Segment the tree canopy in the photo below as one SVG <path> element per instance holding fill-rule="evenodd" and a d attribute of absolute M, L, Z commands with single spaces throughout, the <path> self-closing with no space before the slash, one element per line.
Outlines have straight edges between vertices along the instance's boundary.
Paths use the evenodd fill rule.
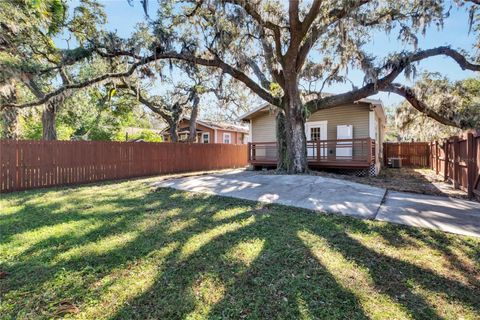
<path fill-rule="evenodd" d="M 424 73 L 414 86 L 413 90 L 429 107 L 438 112 L 442 110 L 448 117 L 456 122 L 461 123 L 463 128 L 476 128 L 480 127 L 480 80 L 477 78 L 470 78 L 463 80 L 452 82 L 445 77 L 437 73 Z M 445 125 L 434 120 L 422 113 L 410 107 L 409 103 L 406 101 L 399 105 L 396 109 L 395 115 L 392 120 L 394 126 L 397 130 L 401 139 L 406 140 L 430 141 L 447 137 L 460 133 L 460 128 Z"/>

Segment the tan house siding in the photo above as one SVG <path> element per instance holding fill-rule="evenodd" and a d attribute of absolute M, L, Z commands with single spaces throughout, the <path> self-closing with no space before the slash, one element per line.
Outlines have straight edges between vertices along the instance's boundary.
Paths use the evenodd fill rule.
<path fill-rule="evenodd" d="M 369 137 L 369 115 L 370 109 L 368 105 L 358 104 L 354 104 L 355 105 L 342 106 L 319 111 L 315 112 L 308 118 L 307 122 L 314 121 L 327 121 L 327 139 L 337 139 L 337 125 L 353 125 L 353 138 L 365 138 Z M 276 128 L 275 115 L 270 112 L 263 112 L 259 115 L 251 119 L 251 131 L 252 133 L 251 142 L 267 142 L 276 141 Z"/>
<path fill-rule="evenodd" d="M 337 139 L 337 134 L 336 130 L 338 125 L 353 125 L 353 138 L 364 138 L 369 137 L 369 105 L 362 105 L 356 104 L 354 105 L 342 106 L 318 111 L 312 114 L 307 121 L 328 121 L 327 126 L 327 139 Z"/>
<path fill-rule="evenodd" d="M 275 116 L 272 112 L 266 111 L 268 112 L 263 112 L 258 116 L 251 120 L 251 124 L 252 128 L 251 129 L 252 133 L 251 142 L 271 142 L 276 141 L 276 123 Z"/>

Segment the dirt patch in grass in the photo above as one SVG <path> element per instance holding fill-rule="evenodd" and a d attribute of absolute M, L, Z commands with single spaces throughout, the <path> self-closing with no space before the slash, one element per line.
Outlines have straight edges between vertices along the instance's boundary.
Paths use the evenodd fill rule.
<path fill-rule="evenodd" d="M 443 177 L 437 176 L 433 170 L 427 169 L 403 168 L 399 169 L 387 168 L 383 168 L 379 175 L 371 177 L 370 176 L 360 177 L 348 175 L 342 175 L 333 173 L 321 172 L 317 172 L 318 175 L 327 176 L 351 180 L 356 182 L 363 183 L 384 188 L 391 190 L 424 194 L 446 196 L 464 199 L 468 197 L 465 191 L 454 189 L 452 185 L 449 183 L 444 182 Z"/>

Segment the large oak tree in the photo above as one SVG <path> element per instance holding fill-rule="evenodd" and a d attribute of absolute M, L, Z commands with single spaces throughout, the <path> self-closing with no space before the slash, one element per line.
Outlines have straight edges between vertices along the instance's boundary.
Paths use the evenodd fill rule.
<path fill-rule="evenodd" d="M 279 127 L 284 128 L 278 142 L 282 146 L 279 163 L 292 173 L 304 172 L 307 168 L 304 124 L 309 114 L 321 110 L 351 103 L 382 91 L 401 95 L 417 110 L 444 124 L 462 127 L 461 123 L 447 113 L 431 108 L 419 98 L 414 90 L 398 82 L 398 77 L 404 73 L 408 76 L 414 72 L 416 63 L 434 56 L 445 56 L 451 58 L 463 69 L 478 71 L 480 67 L 462 51 L 446 46 L 422 49 L 418 48 L 417 34 L 426 33 L 430 26 L 442 27 L 451 5 L 458 5 L 474 13 L 478 5 L 475 1 L 448 3 L 439 0 L 409 1 L 387 0 L 313 0 L 309 1 L 209 0 L 173 1 L 162 1 L 156 17 L 150 12 L 152 20 L 150 32 L 154 40 L 147 46 L 134 48 L 123 46 L 112 48 L 104 47 L 96 53 L 104 57 L 128 57 L 128 65 L 124 71 L 111 72 L 82 82 L 65 85 L 47 94 L 41 99 L 20 106 L 28 106 L 44 103 L 67 90 L 80 88 L 112 78 L 129 77 L 140 67 L 160 59 L 179 60 L 218 69 L 243 84 L 262 99 L 276 107 L 280 115 Z M 411 50 L 394 52 L 387 56 L 379 56 L 367 50 L 374 34 L 381 31 L 395 33 L 401 43 L 411 45 Z M 348 81 L 348 70 L 359 69 L 364 73 L 364 81 L 341 94 L 325 95 L 322 91 L 325 85 Z M 302 85 L 313 80 L 321 84 L 318 89 L 302 91 Z"/>

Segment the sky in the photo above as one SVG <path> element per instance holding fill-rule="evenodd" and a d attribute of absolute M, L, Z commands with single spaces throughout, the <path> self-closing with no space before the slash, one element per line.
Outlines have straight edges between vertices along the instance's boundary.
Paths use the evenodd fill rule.
<path fill-rule="evenodd" d="M 475 40 L 475 33 L 468 34 L 468 16 L 464 9 L 458 9 L 454 4 L 450 16 L 446 21 L 443 29 L 438 31 L 436 27 L 429 28 L 425 36 L 419 35 L 419 49 L 427 49 L 443 45 L 449 45 L 453 48 L 459 48 L 471 51 Z M 117 32 L 120 37 L 129 37 L 137 23 L 147 21 L 139 0 L 134 0 L 131 7 L 126 0 L 101 0 L 108 18 L 107 29 Z M 417 68 L 418 74 L 425 70 L 432 72 L 439 72 L 453 81 L 475 76 L 472 71 L 463 71 L 452 59 L 445 57 L 434 57 L 422 61 Z M 403 47 L 396 38 L 396 34 L 387 35 L 382 32 L 374 32 L 372 43 L 367 44 L 368 51 L 376 56 L 384 57 L 391 53 L 406 50 L 410 51 L 411 47 Z M 381 93 L 371 97 L 381 99 L 386 106 L 393 106 L 403 101 L 403 97 L 393 94 Z M 351 84 L 336 84 L 327 88 L 323 91 L 334 93 L 339 93 L 351 90 Z M 362 85 L 363 75 L 359 70 L 349 72 L 349 78 L 358 86 Z M 154 17 L 158 4 L 156 0 L 149 0 L 149 13 Z M 412 85 L 412 81 L 400 76 L 396 82 Z M 57 43 L 61 44 L 63 40 L 57 39 Z M 76 6 L 74 0 L 71 7 Z"/>

